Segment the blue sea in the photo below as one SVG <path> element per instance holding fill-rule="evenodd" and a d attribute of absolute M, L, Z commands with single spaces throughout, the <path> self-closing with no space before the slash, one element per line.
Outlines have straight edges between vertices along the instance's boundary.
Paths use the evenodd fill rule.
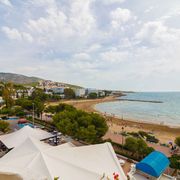
<path fill-rule="evenodd" d="M 173 126 L 180 126 L 180 92 L 139 92 L 137 93 L 128 93 L 127 96 L 120 97 L 118 101 L 101 103 L 96 105 L 96 109 L 104 113 L 106 112 L 108 114 L 117 116 L 124 119 L 127 119 L 139 121 L 146 121 L 146 122 L 162 124 Z M 159 101 L 163 103 L 144 102 L 134 101 L 126 101 L 126 99 L 134 100 L 151 101 Z M 123 101 L 120 99 L 124 99 Z"/>

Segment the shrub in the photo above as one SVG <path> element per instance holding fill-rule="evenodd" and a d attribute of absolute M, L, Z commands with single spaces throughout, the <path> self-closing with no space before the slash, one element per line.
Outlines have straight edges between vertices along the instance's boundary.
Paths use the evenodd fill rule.
<path fill-rule="evenodd" d="M 142 136 L 141 137 L 145 138 L 145 137 L 149 136 L 147 135 L 149 134 L 144 131 L 139 131 L 138 134 Z"/>
<path fill-rule="evenodd" d="M 139 136 L 140 138 L 139 133 L 133 132 L 128 132 L 128 134 L 134 137 L 139 138 Z"/>
<path fill-rule="evenodd" d="M 2 120 L 0 120 L 0 131 L 4 132 L 4 133 L 8 131 L 9 129 L 9 123 Z"/>
<path fill-rule="evenodd" d="M 88 97 L 90 99 L 96 99 L 98 97 L 97 93 L 93 93 L 93 92 L 89 94 Z"/>
<path fill-rule="evenodd" d="M 146 141 L 153 142 L 153 143 L 157 143 L 160 141 L 158 139 L 151 135 L 150 135 L 147 133 L 143 131 L 139 131 L 138 134 L 142 137 L 146 139 Z"/>
<path fill-rule="evenodd" d="M 14 108 L 15 115 L 21 117 L 25 116 L 26 113 L 25 113 L 23 108 L 19 106 L 18 106 Z"/>
<path fill-rule="evenodd" d="M 146 140 L 150 142 L 157 143 L 159 142 L 159 140 L 153 136 L 148 135 L 146 139 Z"/>
<path fill-rule="evenodd" d="M 0 110 L 0 114 L 7 115 L 13 115 L 14 111 L 10 108 L 4 108 Z"/>
<path fill-rule="evenodd" d="M 126 141 L 124 147 L 128 150 L 134 154 L 136 154 L 141 157 L 147 156 L 147 155 L 153 151 L 154 151 L 154 149 L 150 147 L 148 147 L 144 140 L 137 138 L 129 137 L 125 139 L 127 140 Z"/>
<path fill-rule="evenodd" d="M 180 169 L 180 155 L 173 155 L 169 158 L 170 162 L 170 167 L 174 169 Z"/>
<path fill-rule="evenodd" d="M 175 142 L 180 148 L 180 136 L 178 137 L 176 137 Z"/>

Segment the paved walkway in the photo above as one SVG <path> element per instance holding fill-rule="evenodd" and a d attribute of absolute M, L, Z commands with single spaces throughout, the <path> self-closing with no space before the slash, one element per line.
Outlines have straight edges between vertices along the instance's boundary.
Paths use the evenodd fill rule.
<path fill-rule="evenodd" d="M 109 131 L 108 131 L 104 137 L 103 139 L 110 139 L 114 142 L 121 144 L 124 144 L 125 142 L 125 137 L 120 134 L 115 134 Z M 168 157 L 171 156 L 170 149 L 168 147 L 160 146 L 159 144 L 155 144 L 147 142 L 148 146 L 153 147 L 154 149 L 163 153 Z"/>

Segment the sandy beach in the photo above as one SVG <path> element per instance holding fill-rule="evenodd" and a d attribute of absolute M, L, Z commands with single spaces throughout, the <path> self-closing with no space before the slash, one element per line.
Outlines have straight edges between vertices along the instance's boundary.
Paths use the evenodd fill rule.
<path fill-rule="evenodd" d="M 100 114 L 106 118 L 108 126 L 109 126 L 109 130 L 105 137 L 105 138 L 109 138 L 114 139 L 113 134 L 119 134 L 122 130 L 122 126 L 124 129 L 124 131 L 129 132 L 137 132 L 141 130 L 152 133 L 159 139 L 161 143 L 167 143 L 170 141 L 174 141 L 174 139 L 178 136 L 180 136 L 180 128 L 178 127 L 170 127 L 166 125 L 155 124 L 151 123 L 143 122 L 139 122 L 132 120 L 124 120 L 113 115 L 110 115 L 104 114 L 100 112 L 95 109 L 95 105 L 99 103 L 107 102 L 116 101 L 116 97 L 112 96 L 110 96 L 105 98 L 92 100 L 73 100 L 59 101 L 62 103 L 66 103 L 72 105 L 78 109 L 81 109 L 88 112 L 95 112 Z M 51 105 L 55 105 L 59 103 L 60 102 L 55 102 L 57 103 L 50 103 Z"/>

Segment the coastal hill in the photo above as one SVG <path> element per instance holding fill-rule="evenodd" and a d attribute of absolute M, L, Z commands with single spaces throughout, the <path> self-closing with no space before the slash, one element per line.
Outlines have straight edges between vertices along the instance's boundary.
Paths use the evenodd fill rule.
<path fill-rule="evenodd" d="M 42 80 L 43 80 L 43 79 L 35 77 L 30 77 L 23 75 L 11 73 L 8 73 L 0 72 L 0 81 L 5 82 L 11 82 L 17 84 L 30 84 L 37 83 Z"/>
<path fill-rule="evenodd" d="M 11 82 L 16 84 L 31 85 L 36 85 L 39 83 L 37 82 L 44 81 L 46 80 L 41 78 L 35 77 L 31 77 L 19 74 L 11 73 L 0 72 L 0 82 Z M 61 83 L 69 87 L 77 88 L 81 88 L 80 86 L 72 85 L 73 84 Z"/>

